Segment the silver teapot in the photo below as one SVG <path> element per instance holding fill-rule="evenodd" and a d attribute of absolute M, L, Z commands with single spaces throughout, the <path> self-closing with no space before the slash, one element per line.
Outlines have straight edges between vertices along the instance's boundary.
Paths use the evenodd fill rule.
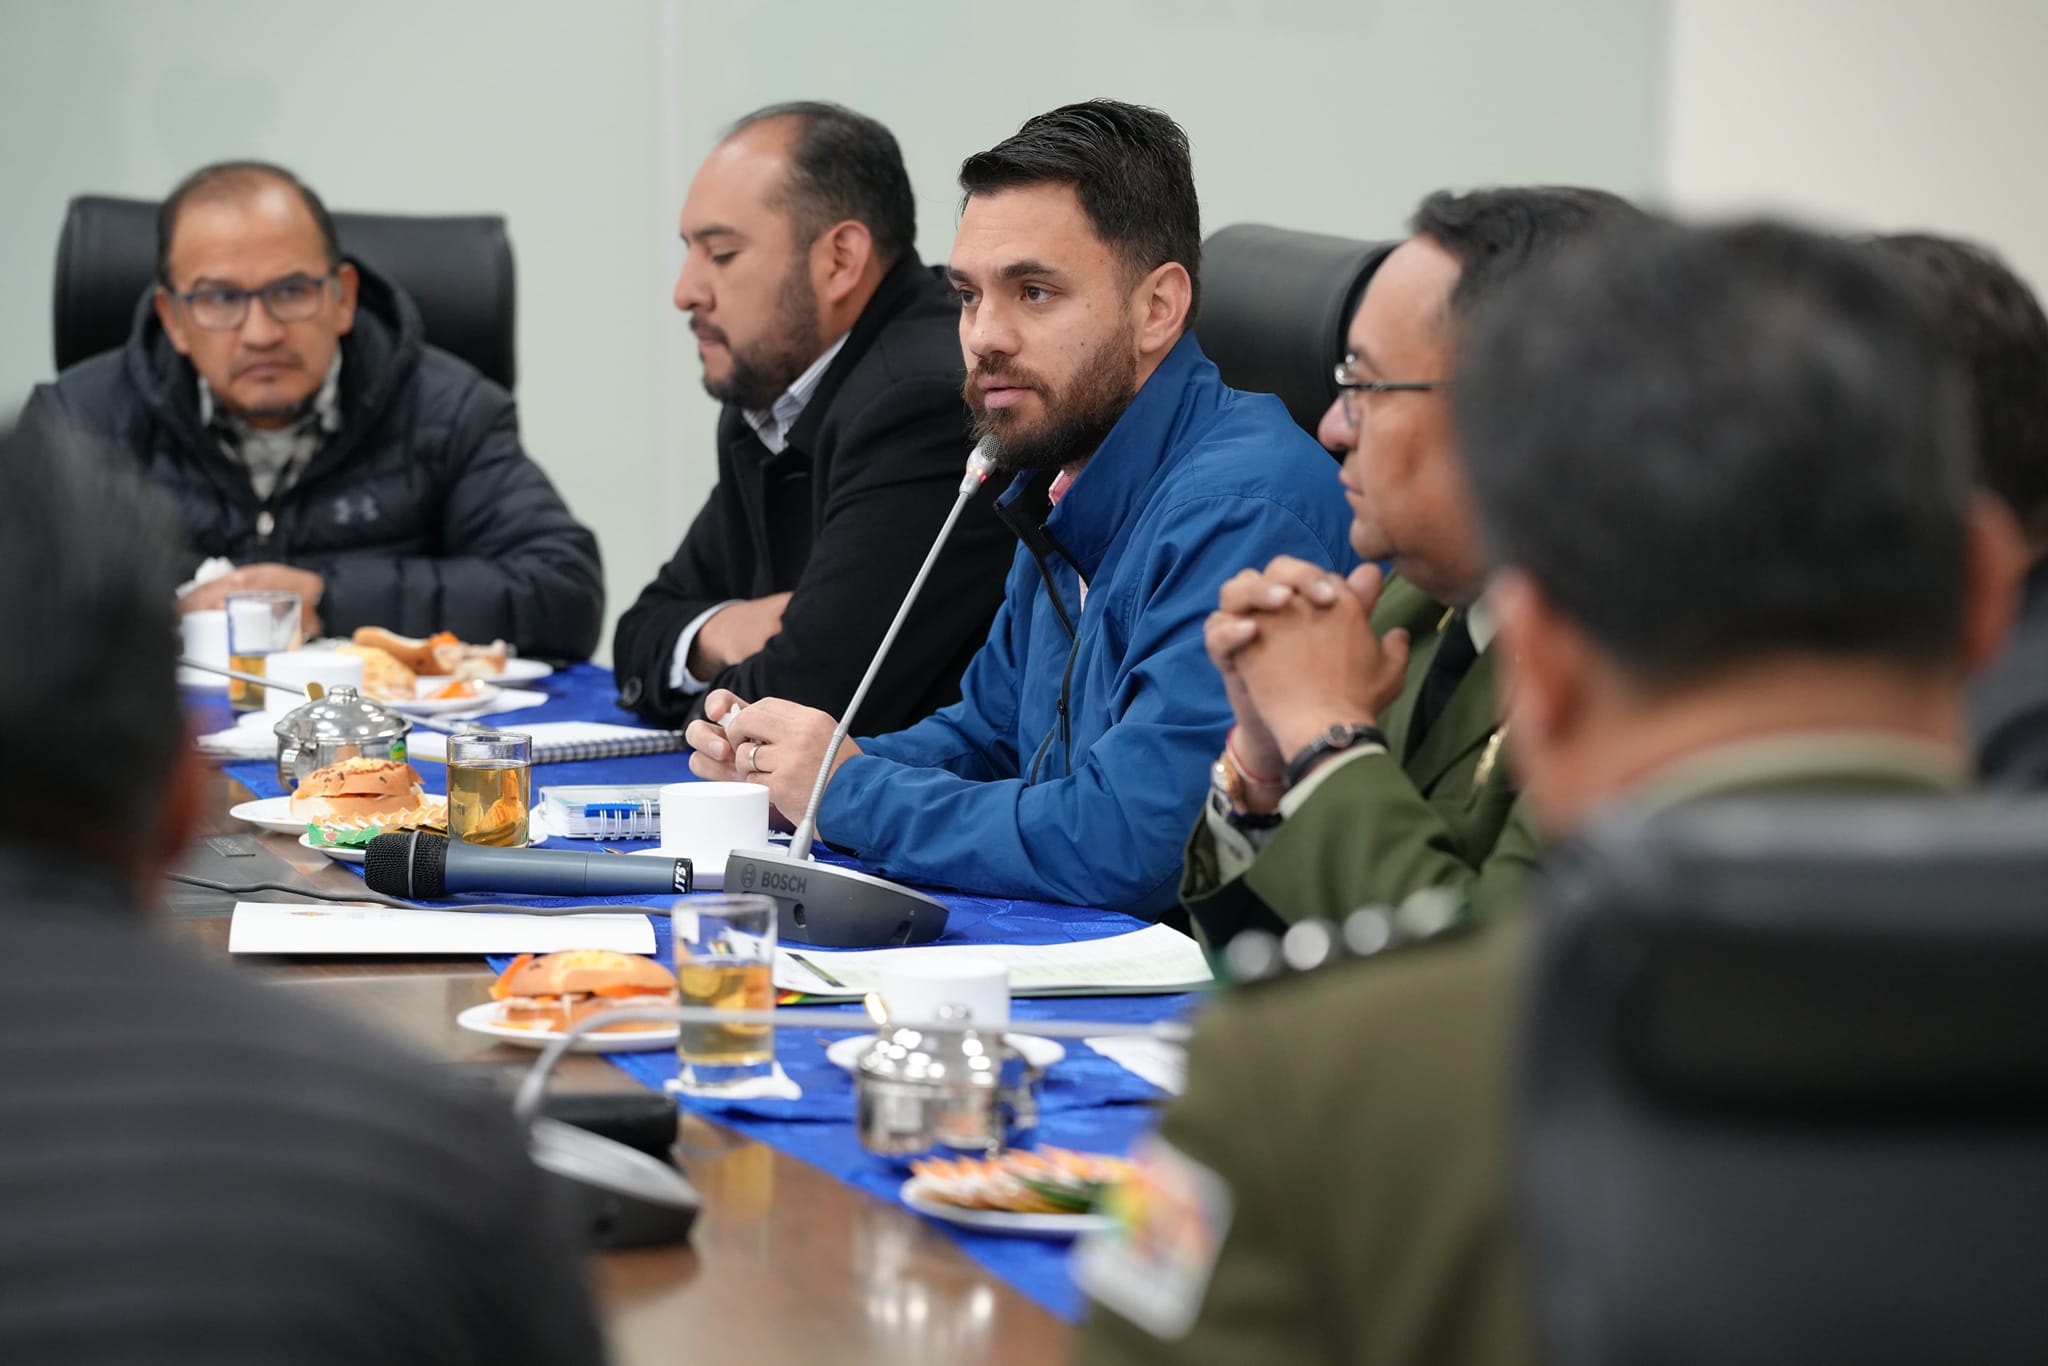
<path fill-rule="evenodd" d="M 1043 1071 L 1033 1067 L 997 1033 L 984 1033 L 968 1025 L 965 1007 L 942 1006 L 939 1024 L 928 1026 L 885 1026 L 859 1058 L 855 1068 L 856 1126 L 865 1150 L 899 1162 L 935 1155 L 993 1155 L 1008 1147 L 1029 1144 L 1038 1121 L 1038 1087 Z"/>
<path fill-rule="evenodd" d="M 404 761 L 408 758 L 407 737 L 413 722 L 361 695 L 354 686 L 336 685 L 321 698 L 306 703 L 286 714 L 272 727 L 278 743 L 276 766 L 278 780 L 288 794 L 313 772 L 346 759 L 358 757 Z"/>

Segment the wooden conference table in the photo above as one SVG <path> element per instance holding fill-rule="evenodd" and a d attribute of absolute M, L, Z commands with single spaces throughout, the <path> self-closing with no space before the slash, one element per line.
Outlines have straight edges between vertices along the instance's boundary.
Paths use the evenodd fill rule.
<path fill-rule="evenodd" d="M 593 1283 L 614 1359 L 620 1366 L 687 1361 L 940 1363 L 1065 1361 L 1069 1326 L 973 1263 L 943 1232 L 794 1158 L 694 1115 L 685 1115 L 679 1127 L 679 1156 L 706 1203 L 689 1246 L 601 1254 L 593 1260 Z M 314 959 L 243 956 L 232 962 L 292 995 L 359 1018 L 431 1059 L 453 1064 L 514 1067 L 531 1061 L 533 1054 L 457 1028 L 455 1014 L 486 999 L 492 975 L 481 959 Z M 196 889 L 173 888 L 169 931 L 225 960 L 232 898 Z M 260 836 L 310 887 L 359 890 L 361 880 L 283 835 Z M 639 1084 L 595 1056 L 565 1058 L 555 1084 L 565 1090 L 635 1089 Z M 206 833 L 257 834 L 226 811 L 253 794 L 224 774 L 216 774 Z"/>

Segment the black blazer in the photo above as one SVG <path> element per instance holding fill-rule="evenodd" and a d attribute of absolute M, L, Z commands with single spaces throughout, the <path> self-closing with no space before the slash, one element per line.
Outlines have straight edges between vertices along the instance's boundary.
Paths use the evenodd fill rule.
<path fill-rule="evenodd" d="M 715 603 L 792 591 L 780 631 L 758 654 L 723 671 L 712 682 L 750 701 L 771 695 L 838 714 L 847 703 L 954 499 L 970 448 L 955 295 L 938 273 L 909 254 L 890 269 L 806 406 L 781 453 L 771 455 L 733 404 L 722 410 L 716 435 L 720 479 L 674 557 L 618 623 L 613 648 L 621 705 L 658 724 L 680 725 L 701 715 L 702 699 L 672 690 L 667 684 L 676 643 L 691 621 Z M 1016 545 L 990 506 L 997 488 L 992 481 L 965 511 L 857 720 L 859 734 L 898 730 L 957 698 L 960 675 L 987 635 Z"/>

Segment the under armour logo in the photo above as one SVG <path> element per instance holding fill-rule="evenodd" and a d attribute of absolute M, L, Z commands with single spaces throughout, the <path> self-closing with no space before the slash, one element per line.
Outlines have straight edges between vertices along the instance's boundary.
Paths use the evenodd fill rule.
<path fill-rule="evenodd" d="M 332 506 L 332 521 L 337 525 L 375 522 L 381 518 L 381 508 L 374 495 L 366 493 L 357 495 L 345 495 L 334 500 Z"/>

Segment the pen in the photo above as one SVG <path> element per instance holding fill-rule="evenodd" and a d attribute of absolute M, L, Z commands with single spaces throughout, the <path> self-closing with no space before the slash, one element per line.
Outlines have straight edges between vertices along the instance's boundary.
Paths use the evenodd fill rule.
<path fill-rule="evenodd" d="M 808 959 L 792 951 L 784 950 L 789 958 L 835 989 L 848 990 L 844 983 Z"/>

